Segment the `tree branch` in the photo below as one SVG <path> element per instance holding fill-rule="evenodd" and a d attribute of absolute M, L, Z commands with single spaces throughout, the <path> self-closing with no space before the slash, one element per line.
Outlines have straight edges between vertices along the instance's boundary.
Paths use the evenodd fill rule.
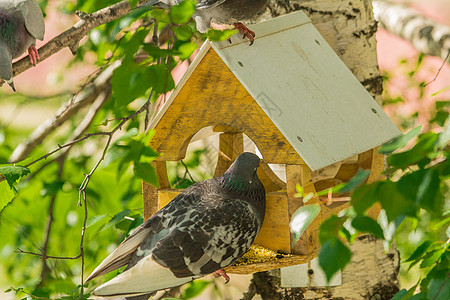
<path fill-rule="evenodd" d="M 437 56 L 445 60 L 450 50 L 450 26 L 437 22 L 421 15 L 415 10 L 407 7 L 401 4 L 396 4 L 384 1 L 375 0 L 373 3 L 375 18 L 380 22 L 381 26 L 391 33 L 400 37 L 410 42 L 419 51 L 427 55 Z"/>
<path fill-rule="evenodd" d="M 54 38 L 38 49 L 40 59 L 38 63 L 46 59 L 66 47 L 70 49 L 73 54 L 75 54 L 82 38 L 88 34 L 94 28 L 117 19 L 126 15 L 130 12 L 129 0 L 125 0 L 97 11 L 91 14 L 87 14 L 82 12 L 77 12 L 77 14 L 81 20 L 79 21 L 69 29 Z M 13 76 L 19 75 L 33 66 L 30 61 L 28 55 L 13 64 Z M 4 80 L 0 78 L 0 88 L 3 84 Z M 143 3 L 148 2 L 145 0 L 140 0 L 139 3 Z"/>
<path fill-rule="evenodd" d="M 98 98 L 100 94 L 109 89 L 110 81 L 114 70 L 120 65 L 119 60 L 106 68 L 103 72 L 84 88 L 67 103 L 60 107 L 55 116 L 45 121 L 31 133 L 27 140 L 18 145 L 14 150 L 9 159 L 11 163 L 18 162 L 26 158 L 33 150 L 36 146 L 40 145 L 45 138 L 70 119 L 83 108 L 92 103 Z"/>

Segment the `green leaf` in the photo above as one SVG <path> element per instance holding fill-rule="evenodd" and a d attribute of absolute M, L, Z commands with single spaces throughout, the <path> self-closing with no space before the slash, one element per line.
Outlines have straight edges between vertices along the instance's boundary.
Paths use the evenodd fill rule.
<path fill-rule="evenodd" d="M 171 74 L 168 70 L 166 66 L 157 64 L 159 65 L 152 65 L 145 69 L 145 77 L 147 81 L 149 81 L 156 94 L 160 94 L 164 93 L 173 89 L 175 85 Z"/>
<path fill-rule="evenodd" d="M 324 272 L 329 283 L 334 274 L 341 270 L 350 262 L 352 254 L 349 248 L 345 245 L 337 238 L 333 238 L 326 241 L 321 247 L 318 258 L 319 260 L 319 264 Z"/>
<path fill-rule="evenodd" d="M 433 226 L 432 229 L 432 230 L 436 231 L 437 230 L 446 224 L 450 222 L 450 216 L 447 217 Z"/>
<path fill-rule="evenodd" d="M 9 185 L 12 190 L 14 185 L 21 177 L 28 175 L 30 171 L 27 167 L 19 166 L 3 166 L 5 167 L 0 167 L 0 174 L 5 178 Z"/>
<path fill-rule="evenodd" d="M 154 46 L 150 44 L 144 44 L 143 48 L 149 55 L 156 59 L 169 56 L 173 56 L 178 54 L 178 52 L 172 50 L 166 49 L 162 49 L 158 47 Z"/>
<path fill-rule="evenodd" d="M 166 11 L 166 10 L 158 8 L 153 8 L 151 12 L 151 16 L 156 20 L 160 22 L 165 23 L 167 24 L 171 22 L 170 18 Z"/>
<path fill-rule="evenodd" d="M 425 209 L 431 213 L 438 215 L 441 213 L 443 204 L 443 198 L 439 191 L 440 191 L 440 185 L 441 181 L 439 175 L 437 171 L 433 169 L 428 169 L 423 177 L 423 179 L 418 187 L 416 201 Z"/>
<path fill-rule="evenodd" d="M 194 32 L 191 26 L 187 25 L 180 25 L 182 26 L 177 26 L 173 28 L 173 31 L 178 39 L 182 41 L 189 41 L 192 37 L 194 33 Z"/>
<path fill-rule="evenodd" d="M 361 232 L 367 232 L 372 234 L 376 237 L 384 240 L 384 236 L 383 231 L 380 226 L 376 221 L 369 217 L 365 216 L 356 216 L 352 221 L 352 227 Z"/>
<path fill-rule="evenodd" d="M 387 217 L 390 222 L 394 221 L 397 217 L 404 215 L 412 215 L 414 202 L 410 199 L 405 197 L 403 194 L 398 191 L 397 184 L 394 182 L 386 181 L 388 182 L 380 182 L 377 192 L 377 199 L 381 204 L 386 213 Z"/>
<path fill-rule="evenodd" d="M 86 222 L 86 227 L 88 228 L 102 220 L 108 215 L 105 214 L 103 215 L 99 215 L 91 217 L 88 218 Z"/>
<path fill-rule="evenodd" d="M 184 60 L 190 57 L 198 47 L 199 46 L 195 43 L 193 42 L 189 42 L 187 43 L 183 43 L 177 47 L 177 49 L 180 54 L 178 55 L 181 60 Z"/>
<path fill-rule="evenodd" d="M 305 230 L 310 225 L 320 212 L 321 208 L 318 204 L 313 204 L 300 207 L 293 215 L 290 222 L 290 230 L 293 235 L 292 246 L 298 241 Z"/>
<path fill-rule="evenodd" d="M 449 270 L 445 271 L 438 272 L 430 282 L 428 286 L 428 288 L 427 299 L 440 300 L 446 300 L 450 299 L 450 273 L 449 275 L 448 271 Z"/>
<path fill-rule="evenodd" d="M 359 169 L 357 173 L 348 181 L 348 183 L 343 186 L 343 187 L 338 191 L 342 193 L 346 192 L 350 192 L 354 190 L 364 182 L 365 182 L 370 174 L 370 170 L 367 170 Z"/>
<path fill-rule="evenodd" d="M 143 163 L 135 162 L 134 167 L 134 171 L 137 176 L 147 182 L 155 186 L 158 186 L 158 181 L 155 169 L 150 163 Z"/>
<path fill-rule="evenodd" d="M 320 225 L 319 236 L 320 243 L 323 244 L 329 240 L 332 239 L 336 238 L 343 225 L 347 218 L 348 217 L 339 217 L 335 215 L 332 215 L 327 219 Z"/>
<path fill-rule="evenodd" d="M 131 211 L 129 210 L 124 210 L 113 216 L 113 217 L 103 229 L 106 229 L 111 227 L 117 223 L 124 219 L 124 217 L 129 215 Z"/>
<path fill-rule="evenodd" d="M 410 257 L 406 260 L 403 262 L 412 262 L 417 260 L 422 257 L 422 256 L 426 251 L 432 243 L 432 241 L 428 240 L 426 240 L 418 247 L 416 249 Z"/>
<path fill-rule="evenodd" d="M 43 184 L 43 188 L 41 191 L 41 195 L 44 196 L 51 196 L 55 195 L 60 191 L 61 191 L 65 182 L 63 181 L 54 181 L 56 182 L 44 183 Z"/>
<path fill-rule="evenodd" d="M 191 282 L 184 292 L 182 296 L 183 299 L 190 299 L 195 297 L 199 295 L 204 291 L 207 286 L 211 284 L 211 282 L 210 281 L 200 280 L 196 280 Z"/>
<path fill-rule="evenodd" d="M 377 202 L 377 198 L 378 184 L 367 184 L 362 186 L 358 188 L 352 193 L 351 200 L 351 204 L 355 210 L 358 214 L 362 214 L 374 204 Z"/>
<path fill-rule="evenodd" d="M 445 250 L 445 247 L 440 248 L 442 249 L 438 249 L 430 251 L 424 256 L 420 265 L 420 268 L 426 268 L 435 264 L 437 264 L 442 255 Z"/>
<path fill-rule="evenodd" d="M 390 155 L 388 159 L 388 163 L 392 166 L 403 169 L 405 169 L 411 165 L 417 163 L 427 157 L 428 154 L 433 150 L 435 145 L 439 135 L 433 132 L 428 132 L 419 136 L 417 144 L 411 149 L 406 151 Z"/>
<path fill-rule="evenodd" d="M 140 29 L 142 30 L 137 30 L 127 42 L 125 50 L 125 55 L 124 59 L 127 60 L 133 60 L 135 55 L 138 51 L 144 42 L 145 39 L 149 32 L 149 30 L 147 29 Z"/>
<path fill-rule="evenodd" d="M 169 15 L 172 22 L 172 23 L 177 24 L 182 24 L 186 23 L 190 20 L 196 9 L 196 6 L 197 2 L 195 1 L 190 0 L 186 0 L 174 6 L 170 7 Z"/>
<path fill-rule="evenodd" d="M 125 106 L 132 102 L 139 97 L 144 95 L 144 93 L 150 88 L 151 80 L 155 79 L 147 77 L 147 68 L 144 66 L 138 66 L 132 61 L 124 60 L 120 66 L 114 70 L 111 81 L 115 107 L 120 108 Z"/>
<path fill-rule="evenodd" d="M 404 299 L 402 298 L 408 294 L 408 291 L 405 289 L 403 289 L 401 290 L 395 294 L 393 298 L 390 300 L 399 300 Z"/>
<path fill-rule="evenodd" d="M 207 33 L 207 36 L 209 40 L 214 41 L 223 41 L 229 38 L 233 35 L 239 32 L 237 31 L 239 30 L 223 30 L 209 29 Z"/>
<path fill-rule="evenodd" d="M 14 199 L 15 195 L 15 194 L 14 190 L 11 190 L 11 189 L 6 181 L 2 181 L 1 183 L 0 181 L 0 214 L 4 208 L 5 207 Z"/>
<path fill-rule="evenodd" d="M 420 134 L 422 127 L 423 126 L 419 126 L 417 127 L 412 129 L 407 133 L 400 136 L 396 138 L 390 142 L 385 144 L 378 149 L 379 153 L 388 154 L 389 154 L 393 152 L 398 149 L 405 147 L 411 139 L 412 139 Z"/>

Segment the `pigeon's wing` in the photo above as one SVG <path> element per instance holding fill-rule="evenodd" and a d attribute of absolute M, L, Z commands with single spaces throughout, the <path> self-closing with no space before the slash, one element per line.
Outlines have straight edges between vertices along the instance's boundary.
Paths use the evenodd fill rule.
<path fill-rule="evenodd" d="M 176 277 L 203 276 L 230 265 L 238 259 L 247 251 L 254 240 L 262 224 L 253 206 L 247 202 L 236 199 L 230 199 L 212 208 L 200 206 L 195 210 L 185 215 L 178 227 L 166 237 L 156 244 L 152 254 L 154 260 L 163 266 L 169 268 Z M 220 199 L 221 195 L 211 195 Z"/>
<path fill-rule="evenodd" d="M 165 237 L 170 231 L 171 227 L 176 226 L 176 222 L 178 217 L 186 212 L 196 206 L 196 202 L 200 198 L 198 194 L 199 190 L 192 186 L 181 193 L 176 197 L 167 205 L 147 220 L 134 231 L 106 258 L 102 262 L 85 281 L 88 281 L 96 277 L 107 273 L 126 265 L 130 268 L 135 265 L 138 261 L 146 256 L 151 255 L 153 249 L 158 241 Z"/>
<path fill-rule="evenodd" d="M 41 10 L 39 6 L 35 0 L 16 0 L 16 4 L 18 9 L 20 10 L 25 21 L 25 26 L 27 30 L 30 34 L 32 36 L 36 39 L 42 40 L 44 39 L 45 27 L 44 18 Z"/>

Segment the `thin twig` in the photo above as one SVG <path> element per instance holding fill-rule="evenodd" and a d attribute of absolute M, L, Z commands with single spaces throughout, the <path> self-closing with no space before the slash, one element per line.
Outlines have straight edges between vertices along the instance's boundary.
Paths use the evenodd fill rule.
<path fill-rule="evenodd" d="M 187 165 L 185 164 L 183 160 L 180 160 L 181 164 L 184 166 L 185 170 L 185 176 L 183 177 L 186 177 L 186 174 L 189 175 L 190 180 L 195 183 L 196 182 L 193 178 L 191 174 L 188 169 Z"/>
<path fill-rule="evenodd" d="M 76 256 L 67 257 L 61 256 L 55 256 L 45 255 L 37 253 L 21 250 L 20 248 L 16 248 L 18 253 L 27 254 L 40 257 L 43 259 L 48 259 L 67 260 L 74 260 L 80 258 L 81 256 L 80 254 Z"/>
<path fill-rule="evenodd" d="M 447 53 L 447 54 L 434 78 L 430 81 L 428 82 L 424 85 L 425 87 L 436 80 L 442 69 L 445 65 L 447 62 L 448 57 L 449 59 L 450 53 L 450 49 Z"/>
<path fill-rule="evenodd" d="M 78 47 L 80 42 L 92 29 L 109 22 L 113 21 L 126 15 L 130 12 L 129 0 L 124 0 L 99 10 L 91 14 L 77 12 L 77 14 L 81 19 L 69 29 L 54 38 L 38 49 L 40 59 L 38 63 L 39 63 L 66 47 L 70 49 L 72 53 L 76 53 Z M 30 61 L 28 55 L 13 64 L 13 71 L 14 77 L 33 67 Z M 4 80 L 0 78 L 0 86 L 4 85 Z M 139 0 L 139 5 L 148 1 L 145 0 Z"/>
<path fill-rule="evenodd" d="M 43 258 L 41 274 L 41 282 L 36 286 L 42 286 L 47 276 L 50 271 L 50 269 L 47 264 L 45 257 L 48 252 L 48 246 L 50 239 L 51 231 L 54 219 L 54 206 L 56 199 L 57 193 L 54 193 L 50 199 L 46 230 L 45 233 L 44 243 L 42 249 Z M 58 176 L 58 180 L 61 182 L 64 168 L 65 157 L 61 157 L 61 159 L 57 162 L 59 163 Z"/>

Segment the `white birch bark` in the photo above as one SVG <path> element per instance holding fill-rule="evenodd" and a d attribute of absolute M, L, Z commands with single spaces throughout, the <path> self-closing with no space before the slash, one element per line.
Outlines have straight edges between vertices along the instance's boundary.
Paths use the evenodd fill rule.
<path fill-rule="evenodd" d="M 448 56 L 450 52 L 450 26 L 438 22 L 421 15 L 415 10 L 404 5 L 392 3 L 384 1 L 377 0 L 373 2 L 375 17 L 381 26 L 391 33 L 400 37 L 408 41 L 419 51 L 427 55 L 436 56 L 448 61 Z"/>

